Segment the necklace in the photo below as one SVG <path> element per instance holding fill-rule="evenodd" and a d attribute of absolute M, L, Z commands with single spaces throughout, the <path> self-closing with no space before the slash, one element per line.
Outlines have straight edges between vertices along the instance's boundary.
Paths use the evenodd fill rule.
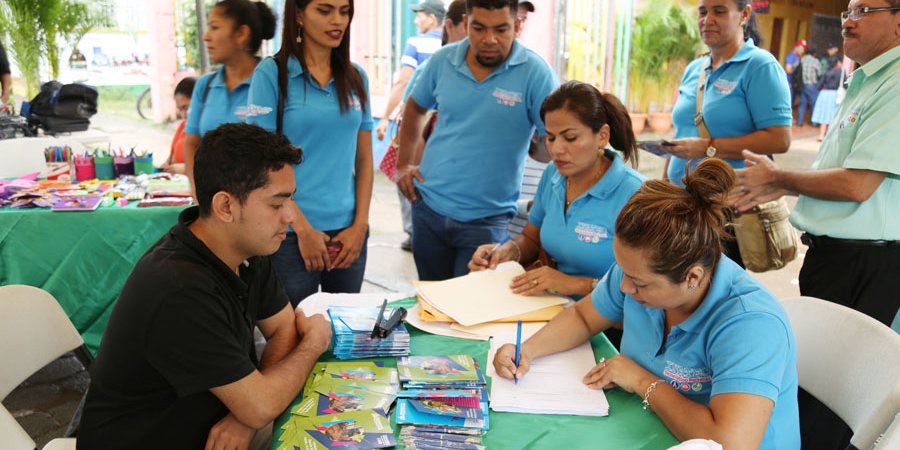
<path fill-rule="evenodd" d="M 585 192 L 593 186 L 600 180 L 607 169 L 609 164 L 602 160 L 600 168 L 591 180 L 588 186 L 585 190 Z M 574 195 L 572 200 L 569 200 L 569 185 L 570 187 L 568 176 L 566 179 L 566 194 L 564 200 L 564 204 L 566 211 L 574 200 L 581 196 L 584 192 L 579 193 L 578 195 Z"/>

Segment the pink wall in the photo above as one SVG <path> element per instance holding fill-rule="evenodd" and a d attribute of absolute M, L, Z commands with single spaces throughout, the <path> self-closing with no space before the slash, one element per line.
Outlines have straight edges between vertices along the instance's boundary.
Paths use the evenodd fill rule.
<path fill-rule="evenodd" d="M 152 114 L 154 122 L 161 122 L 175 116 L 175 107 L 172 94 L 174 90 L 177 67 L 176 53 L 172 50 L 176 47 L 175 39 L 174 2 L 161 1 L 147 2 L 150 18 L 150 31 L 152 46 L 149 54 L 151 79 L 152 107 Z"/>
<path fill-rule="evenodd" d="M 556 9 L 557 0 L 531 0 L 535 7 L 535 12 L 529 14 L 525 27 L 520 37 L 520 41 L 529 48 L 543 57 L 548 63 L 552 63 L 553 59 L 555 43 L 555 37 L 559 34 L 555 31 Z"/>

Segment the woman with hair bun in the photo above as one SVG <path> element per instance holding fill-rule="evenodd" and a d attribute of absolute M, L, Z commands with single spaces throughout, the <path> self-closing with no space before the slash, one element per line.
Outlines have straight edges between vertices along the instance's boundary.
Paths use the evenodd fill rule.
<path fill-rule="evenodd" d="M 549 258 L 548 264 L 529 271 L 512 280 L 511 290 L 524 295 L 535 295 L 549 290 L 576 298 L 587 295 L 613 263 L 612 245 L 616 215 L 645 179 L 637 171 L 627 166 L 626 161 L 636 165 L 638 152 L 628 112 L 616 96 L 602 93 L 591 84 L 569 80 L 546 97 L 539 112 L 547 130 L 547 148 L 552 161 L 541 177 L 529 215 L 529 219 L 521 235 L 499 246 L 488 244 L 478 247 L 468 265 L 472 271 L 495 267 L 501 262 L 514 260 L 528 265 L 539 259 L 539 251 L 544 250 Z"/>
<path fill-rule="evenodd" d="M 248 96 L 251 76 L 259 61 L 258 53 L 263 40 L 274 38 L 276 21 L 272 11 L 263 1 L 237 0 L 221 0 L 214 5 L 208 16 L 208 28 L 203 37 L 211 62 L 222 64 L 220 68 L 199 78 L 195 85 L 185 128 L 184 152 L 185 172 L 192 179 L 194 158 L 202 135 L 224 123 L 244 122 L 247 115 Z"/>
<path fill-rule="evenodd" d="M 679 441 L 695 438 L 711 439 L 730 449 L 800 449 L 797 403 L 796 348 L 788 318 L 776 298 L 730 259 L 722 256 L 722 241 L 725 235 L 724 200 L 733 184 L 733 169 L 723 161 L 709 159 L 685 176 L 683 188 L 662 180 L 649 180 L 634 194 L 619 214 L 613 246 L 616 262 L 592 293 L 558 315 L 546 326 L 522 344 L 518 368 L 514 362 L 515 348 L 509 344 L 499 349 L 493 362 L 498 375 L 509 378 L 526 376 L 532 359 L 574 348 L 619 320 L 625 323 L 620 355 L 601 361 L 585 375 L 582 382 L 594 389 L 618 387 L 642 397 L 645 408 L 655 412 Z"/>

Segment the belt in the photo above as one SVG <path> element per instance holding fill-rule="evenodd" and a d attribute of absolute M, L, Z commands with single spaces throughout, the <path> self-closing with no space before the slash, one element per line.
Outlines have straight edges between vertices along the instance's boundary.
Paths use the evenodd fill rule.
<path fill-rule="evenodd" d="M 801 242 L 812 248 L 816 248 L 832 246 L 845 246 L 868 247 L 885 247 L 900 246 L 900 240 L 869 240 L 833 238 L 828 236 L 819 236 L 803 233 L 801 236 Z"/>

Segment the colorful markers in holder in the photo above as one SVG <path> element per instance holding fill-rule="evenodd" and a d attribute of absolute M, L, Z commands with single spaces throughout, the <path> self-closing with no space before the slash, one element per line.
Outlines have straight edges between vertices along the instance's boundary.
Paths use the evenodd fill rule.
<path fill-rule="evenodd" d="M 77 181 L 85 181 L 97 178 L 94 165 L 94 158 L 88 153 L 86 151 L 84 155 L 76 155 L 74 159 L 75 172 Z"/>
<path fill-rule="evenodd" d="M 72 180 L 73 174 L 72 168 L 73 152 L 69 146 L 53 146 L 45 148 L 44 153 L 47 166 L 46 178 L 49 180 L 57 180 L 68 181 Z"/>

